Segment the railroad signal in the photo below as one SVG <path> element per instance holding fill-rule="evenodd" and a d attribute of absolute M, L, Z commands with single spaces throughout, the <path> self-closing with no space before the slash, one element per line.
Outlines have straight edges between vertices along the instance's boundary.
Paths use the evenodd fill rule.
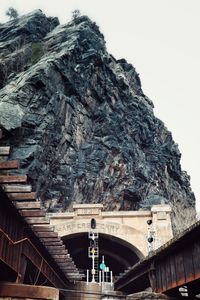
<path fill-rule="evenodd" d="M 98 247 L 89 247 L 88 250 L 88 254 L 89 258 L 96 257 L 98 257 Z"/>
<path fill-rule="evenodd" d="M 91 220 L 91 229 L 96 229 L 96 221 L 93 217 Z"/>
<path fill-rule="evenodd" d="M 148 240 L 149 243 L 152 243 L 153 241 L 153 237 L 149 237 Z"/>
<path fill-rule="evenodd" d="M 102 262 L 100 265 L 100 269 L 103 271 L 107 270 L 106 269 L 106 267 L 105 263 Z"/>
<path fill-rule="evenodd" d="M 150 225 L 152 224 L 152 220 L 147 220 L 147 224 Z"/>
<path fill-rule="evenodd" d="M 94 241 L 97 240 L 98 240 L 98 232 L 94 231 L 92 231 L 88 233 L 88 238 Z"/>

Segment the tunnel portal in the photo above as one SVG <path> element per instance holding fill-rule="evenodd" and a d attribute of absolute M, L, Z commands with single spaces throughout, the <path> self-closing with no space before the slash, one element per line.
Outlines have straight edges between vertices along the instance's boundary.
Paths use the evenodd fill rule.
<path fill-rule="evenodd" d="M 117 276 L 126 269 L 131 266 L 138 262 L 143 256 L 139 251 L 139 250 L 129 243 L 123 240 L 118 238 L 111 235 L 105 234 L 100 233 L 98 238 L 99 254 L 99 261 L 98 266 L 101 262 L 102 256 L 104 256 L 106 266 L 113 272 L 113 276 Z M 63 241 L 66 245 L 66 246 L 78 269 L 83 271 L 86 275 L 86 270 L 91 268 L 92 263 L 90 258 L 88 258 L 88 249 L 90 242 L 88 236 L 88 232 L 83 232 L 85 233 L 80 233 L 68 235 L 63 237 Z"/>

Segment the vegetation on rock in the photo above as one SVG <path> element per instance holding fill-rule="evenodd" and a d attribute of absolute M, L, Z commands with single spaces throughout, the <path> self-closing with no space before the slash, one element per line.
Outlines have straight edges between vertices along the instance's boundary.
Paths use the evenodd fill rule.
<path fill-rule="evenodd" d="M 17 10 L 15 8 L 11 7 L 6 11 L 6 17 L 7 15 L 10 19 L 10 20 L 18 18 L 19 15 Z"/>

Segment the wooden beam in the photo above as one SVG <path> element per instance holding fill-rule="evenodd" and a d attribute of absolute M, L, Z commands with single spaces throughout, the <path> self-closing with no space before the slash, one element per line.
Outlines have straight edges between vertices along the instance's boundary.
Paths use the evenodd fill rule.
<path fill-rule="evenodd" d="M 75 278 L 79 277 L 79 278 L 83 276 L 78 273 L 72 273 L 68 272 L 70 273 L 67 272 L 67 275 L 73 278 Z"/>
<path fill-rule="evenodd" d="M 21 210 L 20 212 L 23 217 L 45 217 L 46 215 L 46 213 L 40 209 L 35 210 L 31 210 L 32 209 L 28 210 Z"/>
<path fill-rule="evenodd" d="M 62 267 L 64 268 L 59 268 L 65 273 L 72 272 L 76 273 L 74 272 L 78 272 L 78 269 L 76 268 L 68 267 L 70 268 L 65 267 L 67 268 Z"/>
<path fill-rule="evenodd" d="M 62 269 L 67 268 L 71 268 L 75 269 L 76 267 L 76 266 L 73 262 L 73 265 L 71 262 L 65 261 L 64 263 L 62 262 L 58 262 L 59 267 Z"/>
<path fill-rule="evenodd" d="M 10 151 L 10 147 L 8 146 L 0 146 L 0 155 L 4 155 L 2 156 L 6 155 L 9 155 Z"/>
<path fill-rule="evenodd" d="M 9 193 L 8 195 L 9 199 L 14 200 L 12 201 L 19 200 L 32 200 L 36 199 L 36 194 L 35 192 L 31 192 L 29 193 Z"/>
<path fill-rule="evenodd" d="M 60 245 L 50 246 L 52 245 L 48 246 L 48 244 L 46 248 L 50 251 L 55 251 L 53 250 L 57 251 L 61 250 L 59 251 L 66 250 L 68 253 L 68 251 L 65 247 L 65 245 Z"/>
<path fill-rule="evenodd" d="M 32 227 L 34 231 L 39 232 L 50 232 L 54 231 L 54 226 L 45 226 L 37 225 L 33 225 Z"/>
<path fill-rule="evenodd" d="M 18 169 L 19 167 L 19 161 L 17 160 L 12 160 L 8 161 L 0 161 L 0 170 L 5 170 Z"/>
<path fill-rule="evenodd" d="M 47 220 L 45 217 L 31 217 L 33 218 L 29 217 L 27 217 L 24 219 L 28 222 L 26 223 L 33 224 L 48 224 L 50 223 L 48 218 Z"/>
<path fill-rule="evenodd" d="M 65 249 L 65 245 L 61 245 L 59 246 L 49 246 L 45 247 L 50 251 L 53 250 L 57 251 L 62 250 L 60 251 L 65 250 L 66 248 L 66 252 L 67 251 L 66 247 Z"/>
<path fill-rule="evenodd" d="M 25 210 L 30 209 L 39 209 L 40 207 L 40 202 L 36 202 L 36 201 L 34 202 L 15 202 L 15 204 L 16 208 L 20 210 L 23 209 L 27 209 Z"/>
<path fill-rule="evenodd" d="M 45 238 L 41 238 L 42 242 L 46 243 L 51 242 L 52 242 L 52 245 L 55 241 L 55 243 L 58 242 L 62 242 L 60 238 L 58 237 L 52 238 L 54 237 L 47 238 L 49 237 L 43 237 Z"/>
<path fill-rule="evenodd" d="M 49 254 L 56 255 L 60 255 L 58 254 L 63 255 L 67 255 L 68 253 L 68 251 L 66 249 L 62 250 L 64 249 L 54 250 L 49 250 L 49 249 L 47 250 L 51 253 Z"/>
<path fill-rule="evenodd" d="M 54 254 L 56 255 L 52 255 L 54 259 L 62 259 L 67 260 L 68 256 L 65 254 L 66 255 L 58 254 Z"/>
<path fill-rule="evenodd" d="M 27 176 L 25 175 L 0 175 L 0 183 L 15 183 L 26 182 L 27 180 Z"/>
<path fill-rule="evenodd" d="M 44 232 L 35 232 L 38 237 L 43 238 L 51 238 L 58 237 L 58 233 L 57 232 L 53 232 L 52 230 L 52 232 L 46 231 Z"/>
<path fill-rule="evenodd" d="M 3 190 L 8 193 L 12 192 L 15 193 L 26 192 L 30 192 L 32 191 L 32 187 L 31 185 L 17 184 L 2 184 Z"/>
<path fill-rule="evenodd" d="M 68 261 L 66 259 L 62 258 L 55 258 L 52 256 L 57 264 L 58 263 L 60 262 L 61 263 L 65 263 Z"/>
<path fill-rule="evenodd" d="M 73 267 L 74 266 L 75 266 L 73 263 L 72 259 L 68 259 L 70 258 L 66 256 L 64 257 L 55 257 L 55 255 L 52 255 L 52 256 L 57 263 L 71 263 Z"/>
<path fill-rule="evenodd" d="M 42 243 L 46 246 L 62 246 L 63 245 L 63 241 L 62 240 L 58 241 L 52 241 L 54 240 L 50 241 L 43 241 L 41 238 Z"/>

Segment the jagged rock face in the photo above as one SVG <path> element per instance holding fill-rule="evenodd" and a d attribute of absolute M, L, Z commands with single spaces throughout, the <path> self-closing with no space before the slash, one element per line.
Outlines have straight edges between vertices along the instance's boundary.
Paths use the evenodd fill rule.
<path fill-rule="evenodd" d="M 58 25 L 57 18 L 46 18 L 40 10 L 19 19 L 0 26 L 1 69 L 0 112 L 0 125 L 10 133 L 8 141 L 12 146 L 12 157 L 21 160 L 22 172 L 27 173 L 37 192 L 38 197 L 44 202 L 49 203 L 52 210 L 69 208 L 72 203 L 103 203 L 107 209 L 126 210 L 146 207 L 161 200 L 172 203 L 180 203 L 184 206 L 194 206 L 195 199 L 190 187 L 189 178 L 187 174 L 181 170 L 180 161 L 181 154 L 173 140 L 171 134 L 160 120 L 153 115 L 153 103 L 143 94 L 139 77 L 134 67 L 123 59 L 117 61 L 113 56 L 107 53 L 104 39 L 97 26 L 84 16 L 75 19 L 66 25 Z M 20 41 L 20 48 L 16 41 Z"/>

